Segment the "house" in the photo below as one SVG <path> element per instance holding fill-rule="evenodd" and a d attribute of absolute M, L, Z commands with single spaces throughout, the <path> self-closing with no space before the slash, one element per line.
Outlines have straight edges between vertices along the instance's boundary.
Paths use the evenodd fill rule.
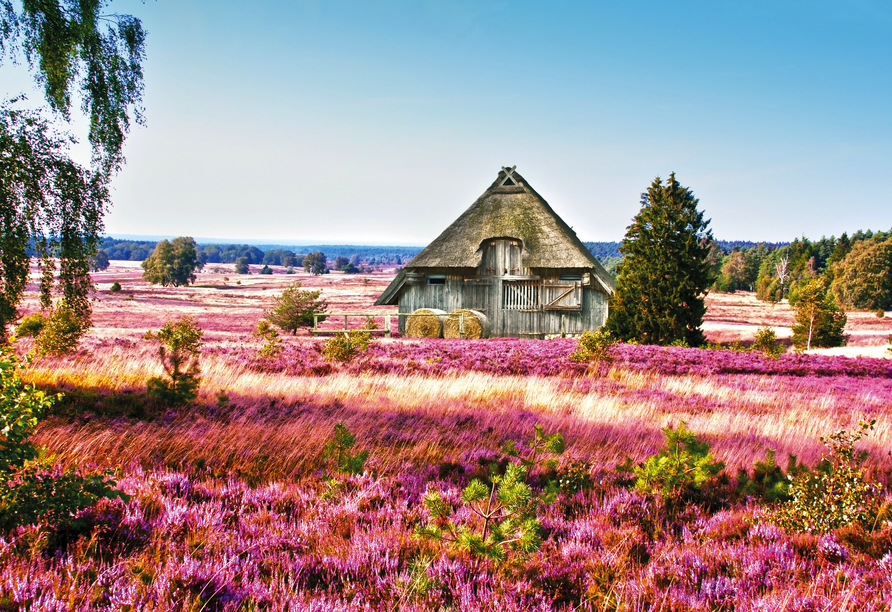
<path fill-rule="evenodd" d="M 409 313 L 420 308 L 440 309 L 449 312 L 458 309 L 472 309 L 486 314 L 490 336 L 539 338 L 562 333 L 574 335 L 601 327 L 607 318 L 607 298 L 614 291 L 615 281 L 569 227 L 515 169 L 503 167 L 494 183 L 449 227 L 405 266 L 378 299 L 375 305 L 398 305 L 400 313 Z M 400 317 L 400 331 L 404 332 L 406 318 Z"/>

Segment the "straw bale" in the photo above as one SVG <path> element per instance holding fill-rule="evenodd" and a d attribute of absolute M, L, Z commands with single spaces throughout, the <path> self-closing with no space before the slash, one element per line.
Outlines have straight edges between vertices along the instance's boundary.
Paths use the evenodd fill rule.
<path fill-rule="evenodd" d="M 464 313 L 464 338 L 469 339 L 487 338 L 489 334 L 488 323 L 486 316 L 482 313 L 476 310 L 458 309 L 451 312 L 443 323 L 443 338 L 460 338 L 461 314 Z"/>
<path fill-rule="evenodd" d="M 442 338 L 443 321 L 446 317 L 446 312 L 439 309 L 435 309 L 422 308 L 414 311 L 407 318 L 405 329 L 406 336 L 412 338 Z"/>

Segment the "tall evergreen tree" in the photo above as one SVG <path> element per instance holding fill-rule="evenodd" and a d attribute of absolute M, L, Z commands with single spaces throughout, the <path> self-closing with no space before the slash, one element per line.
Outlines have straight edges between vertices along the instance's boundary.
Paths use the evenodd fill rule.
<path fill-rule="evenodd" d="M 609 316 L 605 326 L 608 332 L 619 340 L 663 345 L 682 340 L 692 347 L 706 342 L 700 326 L 706 310 L 704 300 L 708 287 L 713 283 L 713 270 L 708 260 L 713 234 L 706 228 L 709 223 L 697 209 L 698 200 L 689 189 L 680 185 L 673 172 L 664 184 L 658 176 L 641 198 L 641 209 L 627 230 L 620 249 L 625 258 L 621 266 L 616 290 L 609 302 Z"/>

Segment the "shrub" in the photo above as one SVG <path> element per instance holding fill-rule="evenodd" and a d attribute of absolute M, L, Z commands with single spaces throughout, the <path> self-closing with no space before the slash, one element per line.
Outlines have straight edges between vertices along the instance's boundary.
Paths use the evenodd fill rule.
<path fill-rule="evenodd" d="M 820 439 L 829 451 L 812 471 L 804 471 L 792 478 L 789 488 L 790 499 L 768 514 L 768 519 L 787 531 L 822 534 L 841 527 L 856 526 L 872 531 L 880 520 L 879 486 L 865 481 L 862 465 L 867 453 L 855 452 L 854 444 L 874 428 L 876 421 L 860 421 L 857 431 L 842 430 Z"/>
<path fill-rule="evenodd" d="M 715 462 L 708 443 L 699 441 L 694 433 L 687 428 L 686 423 L 682 422 L 676 430 L 669 427 L 662 429 L 666 445 L 657 454 L 650 457 L 642 464 L 634 469 L 636 478 L 635 486 L 639 491 L 658 493 L 672 512 L 689 499 L 710 479 L 718 475 L 724 468 L 723 462 Z"/>
<path fill-rule="evenodd" d="M 272 275 L 273 273 L 272 269 L 268 265 L 264 265 L 262 269 L 260 270 L 259 274 L 264 275 Z"/>
<path fill-rule="evenodd" d="M 84 320 L 63 300 L 50 310 L 50 315 L 46 320 L 44 327 L 37 339 L 37 349 L 39 355 L 61 355 L 73 352 L 77 347 L 79 341 L 89 328 L 90 324 L 89 320 Z"/>
<path fill-rule="evenodd" d="M 23 317 L 14 334 L 18 337 L 28 337 L 37 338 L 42 332 L 46 324 L 46 318 L 42 313 L 39 312 Z"/>
<path fill-rule="evenodd" d="M 121 286 L 119 282 L 115 281 L 111 286 L 110 288 L 110 292 L 115 293 L 120 292 L 121 290 Z"/>
<path fill-rule="evenodd" d="M 75 470 L 52 469 L 46 460 L 39 461 L 40 450 L 28 439 L 44 414 L 61 396 L 48 396 L 31 385 L 24 385 L 19 373 L 21 364 L 9 348 L 0 348 L 0 430 L 4 434 L 0 444 L 0 531 L 6 533 L 18 526 L 41 523 L 60 532 L 78 532 L 83 526 L 77 517 L 79 511 L 94 504 L 100 498 L 127 497 L 113 488 L 115 483 L 107 479 L 106 475 L 92 474 L 84 475 Z"/>
<path fill-rule="evenodd" d="M 885 318 L 885 310 L 881 308 L 880 308 L 875 311 L 875 316 L 880 319 Z"/>
<path fill-rule="evenodd" d="M 808 468 L 797 464 L 797 457 L 789 454 L 787 473 L 776 463 L 774 449 L 766 449 L 764 461 L 757 461 L 754 466 L 752 479 L 744 468 L 738 471 L 738 487 L 737 491 L 739 495 L 754 497 L 769 503 L 788 500 L 790 498 L 789 491 L 789 476 L 798 475 Z"/>
<path fill-rule="evenodd" d="M 249 262 L 248 258 L 243 256 L 236 259 L 234 269 L 235 274 L 250 274 Z"/>
<path fill-rule="evenodd" d="M 202 342 L 203 332 L 188 314 L 175 321 L 168 321 L 155 335 L 148 331 L 144 338 L 160 341 L 159 354 L 167 379 L 156 377 L 149 379 L 147 387 L 149 396 L 168 406 L 183 405 L 195 399 L 200 383 L 200 372 L 198 363 Z"/>
<path fill-rule="evenodd" d="M 591 362 L 589 370 L 598 375 L 603 369 L 608 370 L 614 359 L 614 350 L 620 342 L 614 338 L 602 327 L 594 332 L 585 331 L 578 341 L 576 349 L 570 356 L 571 360 L 577 362 Z"/>
<path fill-rule="evenodd" d="M 273 308 L 264 315 L 271 323 L 284 331 L 290 331 L 294 336 L 298 328 L 312 326 L 314 322 L 314 316 L 319 315 L 328 307 L 327 303 L 320 298 L 321 291 L 317 290 L 313 291 L 300 289 L 302 285 L 300 281 L 296 281 L 275 298 Z M 324 316 L 319 316 L 320 321 L 324 320 Z"/>
<path fill-rule="evenodd" d="M 349 330 L 335 335 L 326 340 L 323 345 L 322 350 L 323 357 L 329 361 L 349 362 L 359 353 L 367 350 L 370 342 L 370 332 L 362 330 Z"/>
<path fill-rule="evenodd" d="M 765 327 L 757 329 L 752 347 L 753 349 L 761 352 L 770 357 L 775 358 L 784 353 L 784 349 L 777 341 L 776 335 L 773 329 Z"/>

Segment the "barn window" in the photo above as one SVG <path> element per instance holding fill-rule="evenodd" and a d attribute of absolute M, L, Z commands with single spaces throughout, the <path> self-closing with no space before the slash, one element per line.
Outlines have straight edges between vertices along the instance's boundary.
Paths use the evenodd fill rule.
<path fill-rule="evenodd" d="M 445 275 L 431 275 L 427 277 L 427 285 L 446 285 L 446 279 Z"/>
<path fill-rule="evenodd" d="M 507 310 L 539 310 L 541 305 L 540 292 L 540 283 L 537 281 L 504 281 L 503 286 L 502 307 Z"/>
<path fill-rule="evenodd" d="M 565 274 L 560 276 L 560 281 L 582 281 L 582 274 Z"/>

